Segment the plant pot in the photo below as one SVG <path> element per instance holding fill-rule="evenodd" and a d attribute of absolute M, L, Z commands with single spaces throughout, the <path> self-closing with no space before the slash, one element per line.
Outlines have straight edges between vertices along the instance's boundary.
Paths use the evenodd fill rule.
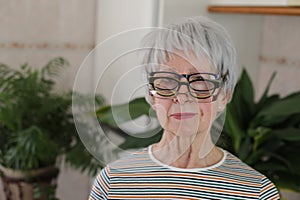
<path fill-rule="evenodd" d="M 47 200 L 53 198 L 55 193 L 56 179 L 58 175 L 59 171 L 56 167 L 52 166 L 47 167 L 35 170 L 28 171 L 24 172 L 7 168 L 0 165 L 1 178 L 3 185 L 5 195 L 7 200 Z"/>

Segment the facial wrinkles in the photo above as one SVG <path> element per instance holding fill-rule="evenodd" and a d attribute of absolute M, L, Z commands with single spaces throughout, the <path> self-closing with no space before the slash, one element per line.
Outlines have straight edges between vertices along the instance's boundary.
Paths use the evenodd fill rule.
<path fill-rule="evenodd" d="M 163 99 L 165 100 L 156 100 L 157 105 L 160 109 L 165 115 L 160 117 L 165 127 L 163 128 L 167 128 L 169 124 L 174 125 L 175 121 L 180 126 L 186 126 L 185 123 L 189 124 L 185 121 L 177 121 L 171 118 L 171 115 L 175 113 L 183 113 L 187 112 L 196 113 L 198 121 L 197 123 L 203 126 L 202 122 L 205 122 L 207 125 L 211 123 L 213 117 L 212 114 L 212 109 L 213 103 L 197 103 L 195 99 L 191 95 L 187 93 L 188 89 L 186 85 L 182 85 L 179 89 L 179 93 L 176 98 L 177 98 L 177 102 L 170 99 L 169 100 Z M 167 71 L 174 72 L 180 74 L 188 74 L 206 72 L 211 72 L 215 71 L 211 69 L 209 63 L 203 59 L 199 62 L 194 61 L 193 63 L 197 63 L 198 67 L 197 68 L 189 62 L 183 57 L 177 56 L 179 55 L 175 55 L 172 59 L 160 67 L 160 71 Z M 182 78 L 181 81 L 186 82 L 185 78 Z"/>

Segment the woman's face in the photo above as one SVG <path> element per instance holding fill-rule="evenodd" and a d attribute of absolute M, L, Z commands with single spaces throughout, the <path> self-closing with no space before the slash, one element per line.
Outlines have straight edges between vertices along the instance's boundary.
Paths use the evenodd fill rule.
<path fill-rule="evenodd" d="M 186 85 L 181 85 L 178 92 L 177 96 L 173 98 L 159 98 L 153 95 L 153 108 L 156 112 L 159 121 L 164 130 L 169 132 L 178 136 L 195 136 L 198 134 L 205 134 L 209 133 L 212 124 L 218 112 L 223 110 L 227 104 L 226 99 L 221 92 L 216 101 L 212 102 L 201 103 L 194 97 L 187 93 L 188 89 Z M 181 74 L 206 73 L 216 73 L 205 60 L 200 62 L 189 62 L 183 58 L 179 56 L 174 56 L 174 58 L 166 63 L 158 71 L 166 71 Z M 187 82 L 186 78 L 182 77 L 181 82 Z"/>

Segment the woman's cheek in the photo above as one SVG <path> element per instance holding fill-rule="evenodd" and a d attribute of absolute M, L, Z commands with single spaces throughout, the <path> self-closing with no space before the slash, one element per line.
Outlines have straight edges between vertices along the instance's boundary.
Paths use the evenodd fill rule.
<path fill-rule="evenodd" d="M 199 107 L 200 120 L 206 124 L 209 125 L 211 125 L 214 120 L 215 116 L 215 105 L 212 103 L 202 103 L 204 104 L 200 104 Z"/>
<path fill-rule="evenodd" d="M 167 126 L 168 118 L 168 106 L 166 106 L 160 103 L 155 103 L 153 106 L 153 107 L 156 112 L 156 114 L 160 123 L 163 128 L 165 128 Z"/>
<path fill-rule="evenodd" d="M 210 115 L 212 110 L 212 104 L 210 103 L 203 103 L 199 104 L 199 107 L 200 111 L 199 112 L 203 115 Z"/>

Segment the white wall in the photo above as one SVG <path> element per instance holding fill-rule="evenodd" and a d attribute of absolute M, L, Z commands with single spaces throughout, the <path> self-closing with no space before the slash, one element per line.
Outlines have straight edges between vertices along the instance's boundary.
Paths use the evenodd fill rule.
<path fill-rule="evenodd" d="M 109 37 L 120 32 L 135 28 L 147 26 L 153 26 L 157 25 L 157 20 L 156 12 L 158 0 L 154 0 L 98 0 L 97 5 L 97 28 L 96 32 L 97 34 L 96 38 L 96 42 L 99 43 L 103 41 Z"/>
<path fill-rule="evenodd" d="M 270 94 L 278 93 L 283 96 L 287 95 L 300 90 L 300 58 L 299 60 L 300 52 L 300 42 L 299 38 L 300 34 L 300 16 L 264 16 L 262 40 L 260 58 L 260 67 L 258 75 L 259 78 L 258 83 L 260 87 L 258 89 L 258 94 L 262 94 L 272 73 L 276 71 L 277 73 L 273 82 L 270 88 Z"/>
<path fill-rule="evenodd" d="M 72 88 L 75 75 L 79 66 L 85 57 L 94 46 L 94 42 L 95 8 L 96 0 L 91 0 L 84 2 L 80 0 L 64 1 L 57 0 L 47 1 L 41 1 L 29 0 L 25 1 L 11 0 L 10 1 L 0 0 L 0 62 L 8 65 L 14 68 L 19 68 L 20 65 L 27 63 L 35 68 L 40 68 L 46 64 L 50 59 L 60 56 L 68 60 L 72 66 L 62 72 L 62 81 L 58 83 L 60 89 L 68 89 Z M 89 88 L 89 73 L 81 85 L 82 90 Z"/>
<path fill-rule="evenodd" d="M 95 65 L 94 82 L 97 87 L 97 91 L 101 93 L 108 100 L 112 100 L 116 103 L 126 102 L 131 95 L 140 96 L 144 92 L 141 89 L 136 92 L 135 91 L 142 83 L 141 79 L 139 79 L 140 75 L 135 49 L 138 45 L 143 33 L 145 33 L 144 30 L 133 30 L 142 27 L 150 27 L 157 26 L 159 19 L 158 15 L 159 11 L 159 0 L 99 0 L 97 7 L 98 11 L 96 36 L 97 46 L 94 53 L 95 57 Z M 125 55 L 121 55 L 129 51 L 134 51 Z"/>

